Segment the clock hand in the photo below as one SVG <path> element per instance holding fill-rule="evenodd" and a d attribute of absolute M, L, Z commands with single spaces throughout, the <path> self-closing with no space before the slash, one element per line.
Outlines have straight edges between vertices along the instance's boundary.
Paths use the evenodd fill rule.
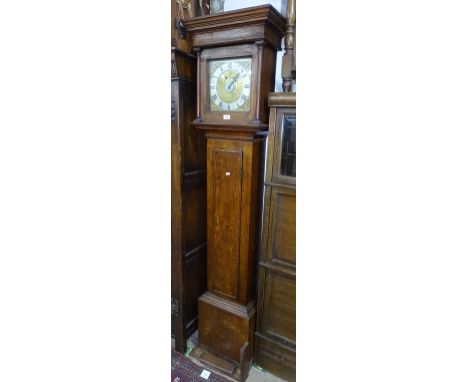
<path fill-rule="evenodd" d="M 240 74 L 241 73 L 237 73 L 228 83 L 225 87 L 226 92 L 227 91 L 230 92 L 233 90 L 233 86 L 235 82 L 238 78 Z"/>

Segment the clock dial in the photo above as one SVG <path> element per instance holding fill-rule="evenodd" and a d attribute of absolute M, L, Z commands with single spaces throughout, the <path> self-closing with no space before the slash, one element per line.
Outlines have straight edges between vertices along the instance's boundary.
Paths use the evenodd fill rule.
<path fill-rule="evenodd" d="M 210 61 L 208 68 L 209 74 L 208 78 L 209 94 L 209 107 L 211 111 L 234 112 L 246 112 L 250 110 L 251 70 L 251 58 L 244 58 L 242 59 L 220 60 Z"/>

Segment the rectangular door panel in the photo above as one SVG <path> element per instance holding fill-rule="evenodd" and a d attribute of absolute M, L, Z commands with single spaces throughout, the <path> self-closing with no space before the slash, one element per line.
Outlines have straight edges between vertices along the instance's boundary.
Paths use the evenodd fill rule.
<path fill-rule="evenodd" d="M 212 158 L 213 162 L 212 166 L 213 192 L 214 203 L 213 207 L 213 252 L 210 261 L 213 267 L 210 272 L 212 280 L 212 290 L 222 296 L 237 299 L 239 291 L 239 272 L 240 228 L 242 189 L 241 171 L 242 167 L 242 151 L 215 148 Z"/>
<path fill-rule="evenodd" d="M 276 187 L 272 189 L 271 198 L 270 239 L 270 249 L 269 257 L 272 262 L 282 266 L 290 267 L 295 269 L 296 261 L 296 201 L 295 190 L 285 189 Z"/>
<path fill-rule="evenodd" d="M 273 168 L 272 181 L 276 183 L 287 184 L 295 186 L 296 182 L 296 114 L 295 109 L 287 108 L 280 108 L 277 113 L 275 131 L 275 145 L 273 155 Z"/>
<path fill-rule="evenodd" d="M 263 313 L 261 323 L 261 331 L 279 339 L 291 342 L 296 340 L 296 291 L 295 278 L 267 269 L 266 274 L 264 288 Z"/>

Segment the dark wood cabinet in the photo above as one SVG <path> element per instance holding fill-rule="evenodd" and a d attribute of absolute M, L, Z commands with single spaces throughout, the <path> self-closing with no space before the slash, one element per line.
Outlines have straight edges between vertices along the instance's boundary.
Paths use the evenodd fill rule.
<path fill-rule="evenodd" d="M 270 127 L 268 135 L 268 147 L 264 191 L 264 203 L 261 251 L 259 265 L 258 296 L 255 363 L 268 371 L 289 381 L 295 381 L 296 308 L 296 191 L 295 187 L 296 167 L 296 126 L 295 93 L 271 93 L 269 98 L 270 112 Z"/>
<path fill-rule="evenodd" d="M 171 55 L 172 76 L 171 81 L 171 117 L 172 121 L 171 132 L 171 275 L 171 301 L 172 305 L 171 324 L 171 332 L 175 340 L 175 348 L 180 352 L 184 352 L 186 348 L 186 340 L 198 327 L 197 319 L 198 315 L 197 302 L 198 298 L 206 289 L 206 142 L 202 133 L 189 124 L 196 116 L 196 57 L 172 47 Z"/>

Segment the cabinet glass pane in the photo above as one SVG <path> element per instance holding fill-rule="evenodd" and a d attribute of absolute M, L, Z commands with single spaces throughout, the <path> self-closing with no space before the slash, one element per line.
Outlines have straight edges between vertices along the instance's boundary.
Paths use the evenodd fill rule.
<path fill-rule="evenodd" d="M 283 120 L 282 139 L 281 162 L 280 170 L 280 174 L 284 176 L 296 177 L 296 114 L 284 114 Z"/>

